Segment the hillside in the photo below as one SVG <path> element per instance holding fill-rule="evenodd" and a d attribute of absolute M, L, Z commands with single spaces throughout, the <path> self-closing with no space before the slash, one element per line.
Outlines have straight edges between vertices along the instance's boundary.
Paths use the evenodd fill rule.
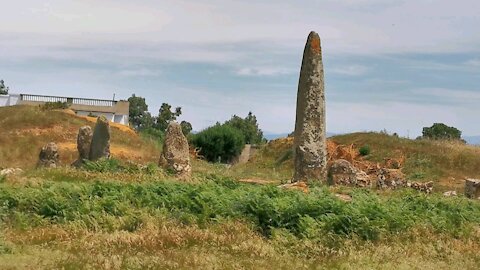
<path fill-rule="evenodd" d="M 0 107 L 0 167 L 10 167 L 31 168 L 35 167 L 41 147 L 49 142 L 56 142 L 59 146 L 60 158 L 61 164 L 66 165 L 71 164 L 78 156 L 76 148 L 76 141 L 78 130 L 81 126 L 88 125 L 94 127 L 95 123 L 95 118 L 77 116 L 70 111 L 44 111 L 38 107 L 28 106 Z M 127 127 L 116 124 L 112 124 L 111 129 L 112 133 L 111 146 L 112 156 L 121 160 L 147 163 L 148 162 L 156 162 L 158 159 L 159 151 L 156 143 L 140 138 L 134 131 Z"/>
<path fill-rule="evenodd" d="M 422 182 L 434 180 L 437 192 L 451 188 L 463 193 L 464 178 L 480 178 L 480 147 L 447 141 L 413 140 L 377 133 L 371 132 L 369 133 L 355 133 L 330 137 L 328 141 L 330 159 L 344 158 L 354 160 L 360 164 L 365 163 L 384 165 L 386 161 L 400 160 L 402 164 L 401 168 L 409 180 Z M 292 150 L 293 138 L 283 138 L 272 141 L 261 149 L 255 157 L 247 164 L 234 168 L 236 174 L 244 178 L 257 178 L 284 181 L 288 180 L 293 174 L 293 155 Z M 358 149 L 366 144 L 370 147 L 371 153 L 363 158 L 358 153 Z M 339 146 L 343 146 L 340 152 L 333 153 Z"/>

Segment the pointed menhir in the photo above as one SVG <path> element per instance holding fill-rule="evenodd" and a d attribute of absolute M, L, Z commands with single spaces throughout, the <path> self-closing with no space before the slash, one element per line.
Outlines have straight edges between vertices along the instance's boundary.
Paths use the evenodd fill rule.
<path fill-rule="evenodd" d="M 294 138 L 294 162 L 295 170 L 293 178 L 293 182 L 312 180 L 318 180 L 325 181 L 327 177 L 327 163 L 326 130 L 325 95 L 324 82 L 324 72 L 322 60 L 322 53 L 319 35 L 315 32 L 311 32 L 308 37 L 304 51 L 299 81 L 297 99 L 296 120 Z"/>

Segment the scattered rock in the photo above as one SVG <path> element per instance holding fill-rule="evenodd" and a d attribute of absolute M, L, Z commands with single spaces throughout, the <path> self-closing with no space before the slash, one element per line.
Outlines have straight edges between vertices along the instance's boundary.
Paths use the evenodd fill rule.
<path fill-rule="evenodd" d="M 84 126 L 79 129 L 79 130 L 77 138 L 77 151 L 78 149 L 79 156 L 78 160 L 74 162 L 73 166 L 80 166 L 83 162 L 85 160 L 89 159 L 91 144 L 93 133 L 92 128 L 89 126 Z"/>
<path fill-rule="evenodd" d="M 110 158 L 110 126 L 108 120 L 103 116 L 99 116 L 97 120 L 92 137 L 89 154 L 89 160 L 95 161 L 101 158 Z"/>
<path fill-rule="evenodd" d="M 455 191 L 446 191 L 448 192 L 444 192 L 443 195 L 447 197 L 457 196 L 457 192 Z"/>
<path fill-rule="evenodd" d="M 467 198 L 474 199 L 480 199 L 480 180 L 476 179 L 466 179 L 465 186 L 465 195 Z"/>
<path fill-rule="evenodd" d="M 57 167 L 59 159 L 58 147 L 54 142 L 50 142 L 41 149 L 39 156 L 39 160 L 37 164 L 37 167 L 42 167 L 53 168 Z"/>
<path fill-rule="evenodd" d="M 0 176 L 16 175 L 22 173 L 23 171 L 22 169 L 18 168 L 7 168 L 0 171 Z"/>
<path fill-rule="evenodd" d="M 366 187 L 370 187 L 371 185 L 370 177 L 364 172 L 356 168 L 349 162 L 346 160 L 340 159 L 333 162 L 329 169 L 328 174 L 328 183 L 331 185 L 342 185 L 349 186 Z"/>
<path fill-rule="evenodd" d="M 419 191 L 429 194 L 430 193 L 433 191 L 433 181 L 430 181 L 425 183 L 415 182 L 409 182 L 408 181 L 407 186 Z"/>
<path fill-rule="evenodd" d="M 382 168 L 378 170 L 377 177 L 377 188 L 384 189 L 395 189 L 399 188 L 404 187 L 407 185 L 407 181 L 405 179 L 405 175 L 398 169 L 390 169 Z"/>
<path fill-rule="evenodd" d="M 342 194 L 335 194 L 336 197 L 341 200 L 345 202 L 350 202 L 352 201 L 352 197 L 350 195 Z"/>
<path fill-rule="evenodd" d="M 165 136 L 165 139 L 163 147 L 163 151 L 160 158 L 160 165 L 174 172 L 176 176 L 182 179 L 186 179 L 190 178 L 192 169 L 190 164 L 189 147 L 188 142 L 182 131 L 180 124 L 175 122 L 171 122 L 168 126 Z"/>
<path fill-rule="evenodd" d="M 278 186 L 280 188 L 286 189 L 290 189 L 299 190 L 305 193 L 307 193 L 309 192 L 308 185 L 307 186 L 306 182 L 293 182 L 295 183 L 290 183 Z"/>
<path fill-rule="evenodd" d="M 293 179 L 294 182 L 311 180 L 325 180 L 327 177 L 327 155 L 326 140 L 325 107 L 324 72 L 322 58 L 320 39 L 317 33 L 311 32 L 308 37 L 304 50 L 299 82 L 298 89 L 297 99 L 296 120 L 294 136 L 294 165 L 295 169 Z"/>

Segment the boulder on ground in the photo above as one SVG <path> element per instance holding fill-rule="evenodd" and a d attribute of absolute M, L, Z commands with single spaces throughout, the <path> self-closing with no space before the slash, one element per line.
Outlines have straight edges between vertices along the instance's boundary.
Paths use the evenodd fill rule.
<path fill-rule="evenodd" d="M 0 176 L 4 176 L 13 175 L 19 174 L 23 172 L 23 170 L 19 168 L 8 168 L 0 170 Z"/>
<path fill-rule="evenodd" d="M 343 159 L 340 159 L 333 162 L 328 171 L 328 183 L 331 185 L 343 185 L 348 186 L 367 187 L 371 186 L 370 177 L 364 172 L 360 170 L 355 167 L 348 161 Z"/>
<path fill-rule="evenodd" d="M 185 136 L 182 131 L 180 124 L 175 122 L 171 122 L 168 126 L 165 136 L 165 139 L 163 147 L 163 151 L 160 158 L 159 164 L 163 167 L 174 172 L 177 177 L 182 179 L 186 179 L 190 178 L 192 169 L 190 164 L 189 147 L 188 142 Z"/>
<path fill-rule="evenodd" d="M 457 192 L 455 191 L 446 191 L 448 192 L 444 192 L 443 195 L 447 197 L 457 196 Z"/>
<path fill-rule="evenodd" d="M 97 121 L 94 130 L 91 142 L 89 154 L 89 160 L 94 161 L 103 158 L 110 158 L 110 126 L 108 120 L 103 116 L 97 118 Z"/>
<path fill-rule="evenodd" d="M 407 181 L 405 179 L 405 175 L 398 169 L 389 169 L 383 168 L 378 171 L 377 176 L 377 188 L 384 189 L 395 189 L 399 188 L 404 187 L 407 185 Z"/>
<path fill-rule="evenodd" d="M 83 162 L 85 160 L 89 159 L 91 144 L 93 133 L 92 128 L 89 126 L 84 126 L 79 129 L 79 130 L 77 138 L 77 149 L 79 154 L 79 158 L 72 164 L 75 166 L 80 166 Z"/>
<path fill-rule="evenodd" d="M 467 198 L 474 199 L 480 199 L 480 180 L 476 179 L 466 179 L 465 186 L 465 195 Z"/>
<path fill-rule="evenodd" d="M 37 167 L 42 167 L 53 168 L 57 167 L 59 160 L 58 146 L 53 142 L 50 142 L 41 149 L 39 156 L 39 160 L 37 164 Z"/>

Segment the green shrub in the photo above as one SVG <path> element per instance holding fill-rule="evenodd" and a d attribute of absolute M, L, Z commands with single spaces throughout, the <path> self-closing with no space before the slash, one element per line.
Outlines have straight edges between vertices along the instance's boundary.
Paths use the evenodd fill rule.
<path fill-rule="evenodd" d="M 86 160 L 83 166 L 84 169 L 88 171 L 99 172 L 118 172 L 124 169 L 121 165 L 119 161 L 115 159 L 109 159 L 103 158 L 96 161 L 92 161 Z"/>
<path fill-rule="evenodd" d="M 62 102 L 58 101 L 56 102 L 47 102 L 44 104 L 40 106 L 42 110 L 51 110 L 68 109 L 70 106 L 70 104 L 66 102 Z"/>
<path fill-rule="evenodd" d="M 235 157 L 239 155 L 244 147 L 245 143 L 244 137 L 241 131 L 228 125 L 224 125 L 216 124 L 216 125 L 208 128 L 200 132 L 194 136 L 192 141 L 195 146 L 200 149 L 200 154 L 206 158 L 209 162 L 216 162 L 218 161 L 227 163 L 232 161 Z"/>
<path fill-rule="evenodd" d="M 362 146 L 359 150 L 359 154 L 362 156 L 366 156 L 370 154 L 371 152 L 370 146 L 369 145 L 366 145 Z"/>

